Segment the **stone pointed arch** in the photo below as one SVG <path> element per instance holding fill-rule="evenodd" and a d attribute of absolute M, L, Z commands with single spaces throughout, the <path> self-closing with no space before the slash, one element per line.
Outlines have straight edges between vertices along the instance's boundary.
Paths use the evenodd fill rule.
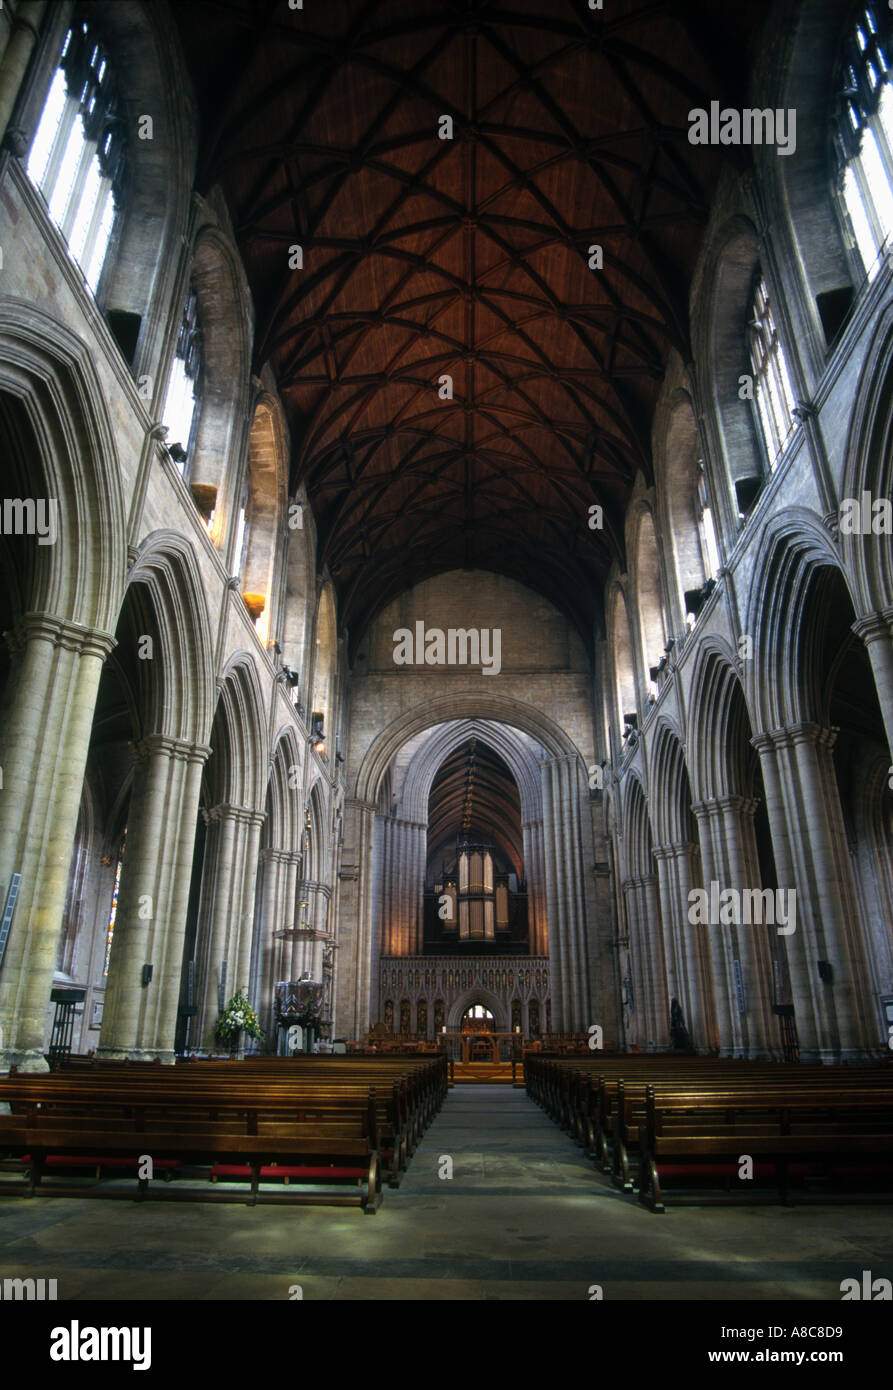
<path fill-rule="evenodd" d="M 749 711 L 735 655 L 728 643 L 715 635 L 703 644 L 698 653 L 691 690 L 688 721 L 687 760 L 693 793 L 699 802 L 708 798 L 740 794 L 747 777 L 745 766 L 741 757 L 732 762 L 729 750 L 742 747 L 743 721 L 749 721 Z"/>
<path fill-rule="evenodd" d="M 374 803 L 387 768 L 395 754 L 411 738 L 432 726 L 455 720 L 481 719 L 509 725 L 525 732 L 540 743 L 550 757 L 575 757 L 584 771 L 585 763 L 582 754 L 563 729 L 540 710 L 525 702 L 503 694 L 457 692 L 415 707 L 394 720 L 374 739 L 365 752 L 355 783 L 355 796 L 360 801 Z"/>
<path fill-rule="evenodd" d="M 248 652 L 239 652 L 230 657 L 218 681 L 219 694 L 211 740 L 213 752 L 206 769 L 206 783 L 211 804 L 223 803 L 257 810 L 262 809 L 267 775 L 265 722 L 263 697 L 255 662 Z"/>
<path fill-rule="evenodd" d="M 274 739 L 267 790 L 267 810 L 266 843 L 270 846 L 291 850 L 298 850 L 303 830 L 300 813 L 303 761 L 302 749 L 294 726 L 288 723 L 278 730 Z"/>
<path fill-rule="evenodd" d="M 845 454 L 846 465 L 843 477 L 841 498 L 862 498 L 863 491 L 870 493 L 872 500 L 893 498 L 893 308 L 888 308 L 879 321 L 865 359 L 875 365 L 861 381 L 851 419 Z M 889 535 L 851 535 L 841 532 L 839 540 L 845 571 L 849 577 L 857 612 L 881 611 L 888 607 L 893 589 L 893 542 Z"/>
<path fill-rule="evenodd" d="M 465 719 L 431 730 L 429 737 L 420 742 L 405 773 L 398 814 L 409 820 L 420 822 L 426 820 L 430 790 L 438 769 L 449 754 L 472 738 L 477 738 L 488 745 L 503 758 L 516 781 L 521 797 L 521 820 L 537 820 L 542 814 L 542 796 L 536 747 L 530 747 L 516 730 L 485 720 Z"/>
<path fill-rule="evenodd" d="M 506 1018 L 504 1005 L 495 994 L 481 986 L 472 986 L 461 993 L 448 1009 L 447 1024 L 448 1031 L 457 1032 L 467 1009 L 477 1004 L 489 1009 L 494 1019 L 494 1031 L 507 1032 L 510 1028 L 510 1019 Z"/>
<path fill-rule="evenodd" d="M 653 829 L 657 845 L 677 844 L 696 840 L 696 831 L 691 818 L 691 786 L 681 737 L 678 730 L 662 717 L 652 738 L 649 774 Z"/>
<path fill-rule="evenodd" d="M 57 502 L 57 538 L 54 544 L 37 546 L 36 587 L 30 598 L 30 609 L 52 613 L 81 625 L 112 633 L 123 590 L 126 567 L 125 506 L 113 433 L 98 372 L 86 344 L 55 319 L 21 300 L 0 296 L 0 392 L 8 394 L 18 404 L 30 430 L 40 460 L 30 482 L 37 495 Z"/>
<path fill-rule="evenodd" d="M 802 655 L 808 645 L 805 623 L 809 613 L 807 598 L 815 572 L 822 568 L 841 569 L 840 557 L 829 532 L 815 513 L 802 507 L 789 507 L 771 519 L 766 529 L 762 563 L 754 576 L 747 601 L 745 632 L 754 635 L 754 660 L 744 662 L 745 686 L 755 731 L 768 731 L 813 718 L 820 702 L 816 673 L 803 667 Z M 854 599 L 846 571 L 841 572 Z"/>
<path fill-rule="evenodd" d="M 623 788 L 624 806 L 624 852 L 625 858 L 624 877 L 648 875 L 654 872 L 653 855 L 653 833 L 646 789 L 636 772 L 631 771 Z"/>
<path fill-rule="evenodd" d="M 206 741 L 211 727 L 215 702 L 211 654 L 212 646 L 207 608 L 195 553 L 190 541 L 175 531 L 157 531 L 144 538 L 128 576 L 128 587 L 138 584 L 146 587 L 156 619 L 161 656 L 159 677 L 152 682 L 152 692 L 147 721 L 148 730 L 192 742 Z"/>

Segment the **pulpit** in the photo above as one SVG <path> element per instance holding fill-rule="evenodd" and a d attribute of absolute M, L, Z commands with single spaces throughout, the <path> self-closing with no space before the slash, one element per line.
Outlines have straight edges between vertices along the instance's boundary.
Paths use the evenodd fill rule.
<path fill-rule="evenodd" d="M 280 982 L 275 983 L 275 1010 L 278 1034 L 277 1051 L 278 1055 L 291 1055 L 297 1052 L 311 1053 L 319 1037 L 324 983 L 302 978 L 298 981 Z"/>

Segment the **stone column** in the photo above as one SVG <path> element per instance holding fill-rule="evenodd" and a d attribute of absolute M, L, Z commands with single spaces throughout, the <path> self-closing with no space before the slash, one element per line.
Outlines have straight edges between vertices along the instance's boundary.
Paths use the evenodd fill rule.
<path fill-rule="evenodd" d="M 768 932 L 776 930 L 772 924 L 739 922 L 723 926 L 721 913 L 720 922 L 709 926 L 711 934 L 720 933 L 724 957 L 724 973 L 731 1001 L 729 1043 L 736 1055 L 765 1059 L 778 1053 L 778 1028 L 772 1012 L 774 987 Z M 744 901 L 740 894 L 760 891 L 760 873 L 753 822 L 757 802 L 738 796 L 726 796 L 701 803 L 702 821 L 709 820 L 712 852 L 711 879 L 718 883 L 720 895 L 724 890 L 734 890 L 742 907 Z M 738 964 L 746 1012 L 740 1013 L 734 967 L 735 960 Z"/>
<path fill-rule="evenodd" d="M 878 698 L 884 721 L 889 747 L 893 754 L 893 606 L 862 618 L 852 625 L 854 631 L 865 644 L 871 661 Z"/>
<path fill-rule="evenodd" d="M 678 998 L 681 1004 L 689 1033 L 696 1051 L 706 1055 L 714 1051 L 718 1045 L 716 1014 L 713 992 L 709 929 L 692 925 L 688 919 L 689 895 L 692 889 L 703 887 L 699 846 L 689 842 L 677 842 L 653 851 L 666 878 L 666 891 L 662 892 L 662 909 L 665 923 L 675 942 Z"/>
<path fill-rule="evenodd" d="M 97 1055 L 113 1058 L 154 1058 L 172 1062 L 187 911 L 202 770 L 211 748 L 162 735 L 150 735 L 135 747 L 136 766 L 115 930 L 112 945 L 102 1028 Z M 152 982 L 143 984 L 143 965 L 153 966 Z"/>
<path fill-rule="evenodd" d="M 884 1053 L 870 992 L 868 964 L 831 753 L 835 734 L 810 722 L 756 736 L 752 741 L 760 753 L 780 883 L 796 884 L 796 931 L 785 938 L 802 1060 L 854 1060 Z M 817 973 L 820 958 L 832 963 L 833 983 L 824 983 Z M 797 826 L 797 835 L 791 835 L 787 827 Z"/>
<path fill-rule="evenodd" d="M 528 821 L 522 824 L 524 868 L 527 885 L 528 903 L 528 919 L 531 955 L 547 956 L 549 951 L 544 860 L 544 841 L 543 821 Z"/>
<path fill-rule="evenodd" d="M 222 962 L 227 962 L 224 1004 L 237 992 L 248 987 L 251 938 L 259 837 L 264 815 L 248 807 L 222 803 L 209 811 L 202 894 L 202 904 L 197 936 L 199 994 L 202 1000 L 196 1033 L 197 1045 L 209 1051 L 215 1050 L 214 1030 L 219 1014 L 219 990 Z"/>
<path fill-rule="evenodd" d="M 690 931 L 702 934 L 701 941 L 706 939 L 712 977 L 712 996 L 716 1011 L 716 1035 L 720 1056 L 736 1055 L 741 1045 L 736 989 L 732 964 L 734 945 L 729 936 L 729 928 L 718 924 L 702 926 L 690 922 Z M 711 883 L 716 881 L 723 888 L 725 850 L 721 806 L 715 798 L 691 806 L 698 825 L 704 885 L 709 897 Z M 686 902 L 685 910 L 688 917 L 689 906 Z"/>
<path fill-rule="evenodd" d="M 544 761 L 542 767 L 548 910 L 553 987 L 553 1031 L 586 1031 L 591 1010 L 583 883 L 581 823 L 578 761 L 573 754 Z"/>
<path fill-rule="evenodd" d="M 370 977 L 373 929 L 372 914 L 372 894 L 374 867 L 373 838 L 376 804 L 346 797 L 344 805 L 344 840 L 340 873 L 341 887 L 340 894 L 341 916 L 338 935 L 340 948 L 337 957 L 338 983 L 336 999 L 335 1036 L 351 1039 L 360 1038 L 369 1029 Z"/>
<path fill-rule="evenodd" d="M 642 928 L 645 951 L 642 969 L 647 995 L 648 1042 L 658 1051 L 669 1049 L 669 1000 L 667 990 L 667 973 L 658 876 L 652 873 L 641 877 L 638 881 L 640 908 L 640 924 Z"/>
<path fill-rule="evenodd" d="M 47 614 L 27 613 L 8 640 L 13 662 L 0 731 L 3 790 L 0 796 L 0 887 L 4 901 L 14 873 L 21 873 L 19 892 L 0 977 L 0 1069 L 14 1063 L 23 1071 L 47 1069 L 44 1055 L 53 976 L 56 962 L 94 711 L 102 666 L 115 644 L 113 636 Z"/>
<path fill-rule="evenodd" d="M 622 888 L 627 929 L 629 975 L 632 994 L 627 1021 L 628 1027 L 627 1044 L 646 1047 L 648 1039 L 648 1016 L 647 975 L 645 969 L 645 956 L 647 945 L 641 919 L 641 881 L 637 878 L 630 878 L 623 881 Z M 621 956 L 621 989 L 623 988 L 624 962 Z"/>
<path fill-rule="evenodd" d="M 655 848 L 654 855 L 658 864 L 661 910 L 668 959 L 667 984 L 670 1001 L 675 997 L 680 1004 L 693 1047 L 702 1054 L 708 1054 L 715 1045 L 709 955 L 709 940 L 703 933 L 704 929 L 692 925 L 688 919 L 689 894 L 693 887 L 701 887 L 697 845 L 690 842 L 678 842 Z"/>

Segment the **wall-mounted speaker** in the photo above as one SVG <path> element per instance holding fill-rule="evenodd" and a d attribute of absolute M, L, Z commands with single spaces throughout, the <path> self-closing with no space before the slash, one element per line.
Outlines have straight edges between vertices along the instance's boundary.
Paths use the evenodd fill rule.
<path fill-rule="evenodd" d="M 818 960 L 818 968 L 820 979 L 826 983 L 831 983 L 833 979 L 833 970 L 831 962 L 824 960 Z"/>
<path fill-rule="evenodd" d="M 148 985 L 151 981 L 153 976 L 153 964 L 145 964 L 142 968 L 142 974 L 141 979 L 144 986 Z"/>

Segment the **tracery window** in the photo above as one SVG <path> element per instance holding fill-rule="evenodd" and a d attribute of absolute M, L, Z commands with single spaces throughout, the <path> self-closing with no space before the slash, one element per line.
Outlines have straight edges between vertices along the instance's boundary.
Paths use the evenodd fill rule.
<path fill-rule="evenodd" d="M 880 263 L 880 255 L 893 231 L 893 97 L 891 93 L 889 56 L 890 18 L 875 5 L 863 7 L 846 43 L 836 119 L 836 140 L 839 174 L 838 188 L 861 261 L 869 278 L 874 278 Z"/>
<path fill-rule="evenodd" d="M 780 340 L 767 287 L 764 278 L 759 274 L 754 288 L 747 337 L 754 384 L 753 397 L 771 469 L 793 428 L 795 399 L 785 355 Z"/>
<path fill-rule="evenodd" d="M 202 371 L 202 336 L 196 291 L 192 287 L 187 296 L 178 332 L 175 354 L 170 372 L 161 423 L 167 428 L 167 445 L 182 474 L 192 455 L 201 393 Z"/>
<path fill-rule="evenodd" d="M 121 208 L 126 169 L 127 138 L 125 121 L 104 47 L 88 22 L 75 23 L 66 35 L 59 63 L 32 143 L 26 167 L 30 178 L 46 199 L 49 214 L 65 238 L 72 256 L 80 266 L 87 284 L 95 294 L 111 238 L 116 215 Z"/>

